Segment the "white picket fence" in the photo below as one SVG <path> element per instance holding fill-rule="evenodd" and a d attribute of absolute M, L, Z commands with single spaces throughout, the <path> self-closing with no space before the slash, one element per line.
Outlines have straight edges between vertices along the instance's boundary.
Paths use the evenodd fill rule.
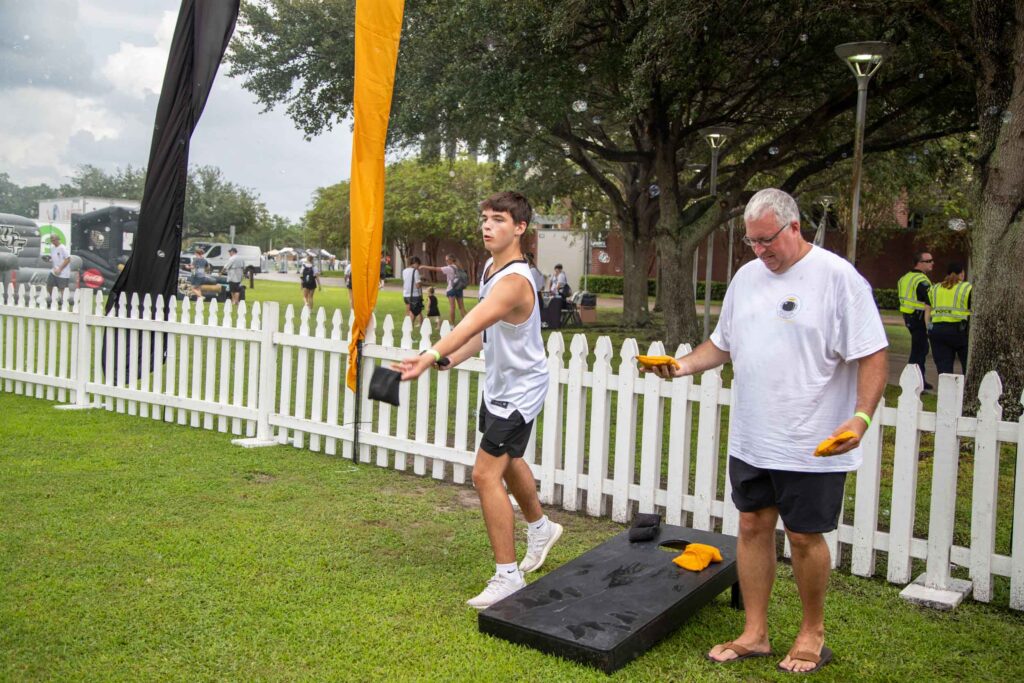
<path fill-rule="evenodd" d="M 48 303 L 44 292 L 20 288 L 0 301 L 0 389 L 81 408 L 95 407 L 243 436 L 242 445 L 278 443 L 334 455 L 352 459 L 356 396 L 344 388 L 349 329 L 338 311 L 328 323 L 324 311 L 286 309 L 281 329 L 277 303 L 237 306 L 170 301 L 164 319 L 162 301 L 119 300 L 117 315 L 105 316 L 103 301 L 88 290 Z M 900 377 L 902 392 L 896 406 L 880 405 L 863 442 L 864 463 L 856 475 L 852 514 L 828 538 L 835 566 L 848 551 L 851 573 L 869 578 L 878 572 L 877 552 L 886 553 L 885 577 L 895 584 L 909 583 L 914 559 L 926 561 L 925 585 L 941 589 L 951 585 L 951 564 L 968 569 L 975 600 L 992 601 L 994 577 L 1010 577 L 1009 607 L 1024 610 L 1024 422 L 1002 421 L 1000 379 L 992 372 L 982 382 L 978 415 L 963 416 L 963 377 L 946 374 L 939 379 L 937 412 L 923 410 L 921 375 L 912 367 Z M 567 363 L 563 335 L 554 331 L 547 342 L 550 389 L 527 453 L 544 504 L 627 523 L 635 512 L 663 512 L 668 523 L 735 534 L 739 523 L 727 482 L 721 412 L 731 401 L 718 370 L 669 382 L 638 373 L 634 359 L 640 349 L 628 338 L 616 355 L 608 338 L 598 339 L 591 363 L 587 339 L 577 333 L 570 343 Z M 402 383 L 399 408 L 361 398 L 358 461 L 464 484 L 478 443 L 475 425 L 481 390 L 482 359 L 472 358 L 450 372 L 428 372 L 415 383 Z M 375 364 L 401 358 L 431 345 L 431 326 L 425 322 L 417 344 L 407 317 L 397 331 L 390 316 L 369 332 L 364 348 L 364 378 Z M 961 438 L 974 440 L 969 544 L 954 543 L 957 485 L 961 469 Z M 930 506 L 926 525 L 914 518 L 920 481 L 920 437 L 934 434 Z M 1016 478 L 1011 501 L 999 499 L 1001 449 L 1014 452 Z M 1002 525 L 1012 525 L 1011 553 L 996 552 L 997 516 Z M 891 464 L 889 510 L 884 509 L 883 466 Z M 113 373 L 103 374 L 104 348 L 117 359 Z M 144 359 L 165 357 L 166 362 L 145 373 Z M 655 342 L 646 353 L 663 354 L 663 344 Z"/>

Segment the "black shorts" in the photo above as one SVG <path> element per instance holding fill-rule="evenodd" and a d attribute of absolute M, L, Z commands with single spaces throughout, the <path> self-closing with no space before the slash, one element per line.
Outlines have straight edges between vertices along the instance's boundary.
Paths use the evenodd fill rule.
<path fill-rule="evenodd" d="M 478 417 L 478 430 L 483 436 L 480 445 L 481 449 L 491 455 L 498 457 L 506 454 L 513 458 L 523 457 L 533 429 L 533 421 L 526 422 L 521 414 L 517 411 L 512 412 L 508 418 L 502 418 L 494 415 L 488 411 L 484 402 L 482 401 Z"/>
<path fill-rule="evenodd" d="M 418 315 L 422 312 L 424 305 L 423 299 L 420 297 L 405 297 L 405 301 L 409 306 L 409 310 L 414 316 Z"/>
<path fill-rule="evenodd" d="M 242 289 L 242 282 L 228 282 L 228 289 L 230 293 L 240 293 Z"/>
<path fill-rule="evenodd" d="M 735 457 L 729 456 L 729 475 L 732 488 L 732 500 L 740 512 L 752 512 L 771 507 L 777 507 L 787 530 L 799 533 L 825 533 L 837 529 L 843 500 L 846 472 L 805 472 L 761 469 Z"/>

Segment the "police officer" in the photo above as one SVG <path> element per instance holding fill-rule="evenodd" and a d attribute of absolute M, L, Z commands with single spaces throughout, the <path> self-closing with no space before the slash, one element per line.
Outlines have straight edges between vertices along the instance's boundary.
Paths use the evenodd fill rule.
<path fill-rule="evenodd" d="M 962 371 L 966 375 L 970 309 L 972 285 L 964 280 L 964 268 L 960 263 L 954 262 L 949 264 L 946 279 L 932 287 L 929 293 L 932 327 L 930 334 L 932 352 L 939 374 L 954 373 L 954 359 L 959 358 Z"/>
<path fill-rule="evenodd" d="M 927 274 L 933 270 L 933 257 L 928 251 L 914 253 L 913 268 L 898 280 L 898 293 L 901 313 L 903 313 L 905 324 L 911 336 L 911 348 L 908 363 L 919 365 L 923 380 L 925 377 L 925 363 L 928 353 L 928 328 L 930 324 L 930 309 L 929 294 L 931 283 Z M 933 389 L 932 385 L 925 380 L 924 389 Z"/>

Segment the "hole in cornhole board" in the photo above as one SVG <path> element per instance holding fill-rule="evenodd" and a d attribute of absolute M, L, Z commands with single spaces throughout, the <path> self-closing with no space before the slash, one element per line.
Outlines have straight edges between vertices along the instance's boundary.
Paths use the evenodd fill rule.
<path fill-rule="evenodd" d="M 554 569 L 516 593 L 479 614 L 479 631 L 599 668 L 609 674 L 634 659 L 680 627 L 685 621 L 727 589 L 733 588 L 733 607 L 740 605 L 737 583 L 735 537 L 663 524 L 657 541 L 630 543 L 628 529 L 573 560 Z M 671 561 L 690 542 L 711 544 L 721 550 L 724 560 L 696 573 L 680 568 Z M 557 547 L 547 563 L 559 562 Z"/>
<path fill-rule="evenodd" d="M 660 542 L 658 548 L 667 552 L 673 553 L 673 555 L 677 555 L 685 550 L 685 548 L 692 542 L 687 540 L 669 540 L 671 541 Z"/>

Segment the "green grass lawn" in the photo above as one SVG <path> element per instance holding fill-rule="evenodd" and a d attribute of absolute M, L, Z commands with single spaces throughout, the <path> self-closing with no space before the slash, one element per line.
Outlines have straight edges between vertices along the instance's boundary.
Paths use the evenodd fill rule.
<path fill-rule="evenodd" d="M 719 667 L 702 659 L 709 645 L 736 636 L 743 622 L 724 595 L 652 651 L 612 676 L 477 633 L 475 612 L 461 603 L 478 591 L 493 568 L 473 490 L 285 447 L 247 450 L 230 445 L 230 436 L 100 411 L 61 413 L 43 401 L 0 393 L 0 411 L 7 416 L 0 430 L 0 680 L 129 680 L 546 681 L 789 680 L 766 659 Z M 827 616 L 835 659 L 815 680 L 1019 680 L 1023 669 L 1013 654 L 1024 647 L 1024 615 L 1003 608 L 967 602 L 950 615 L 919 609 L 899 600 L 897 586 L 838 573 L 832 576 Z M 605 520 L 552 512 L 568 531 L 541 573 L 558 567 L 624 528 Z M 773 648 L 784 653 L 797 629 L 800 608 L 789 566 L 781 563 L 771 615 Z"/>

